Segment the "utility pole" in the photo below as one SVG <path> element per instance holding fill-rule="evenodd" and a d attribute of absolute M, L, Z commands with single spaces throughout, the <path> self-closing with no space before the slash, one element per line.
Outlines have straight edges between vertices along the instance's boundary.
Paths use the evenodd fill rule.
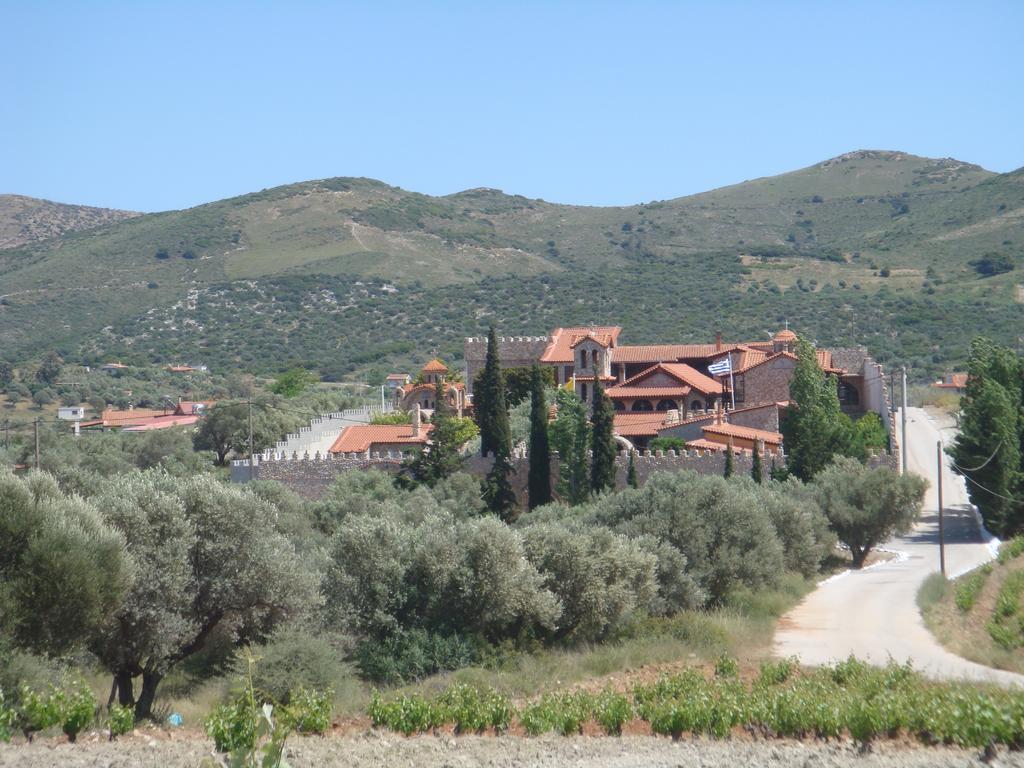
<path fill-rule="evenodd" d="M 39 419 L 38 417 L 33 421 L 34 429 L 34 449 L 35 469 L 40 470 L 40 451 L 39 428 Z"/>
<path fill-rule="evenodd" d="M 254 443 L 253 438 L 253 425 L 252 402 L 251 398 L 247 400 L 248 410 L 248 442 L 249 464 L 249 478 L 251 482 L 255 476 L 253 452 L 253 447 Z"/>
<path fill-rule="evenodd" d="M 4 447 L 5 451 L 9 449 L 9 442 L 10 420 L 5 418 L 4 425 Z"/>
<path fill-rule="evenodd" d="M 906 366 L 902 366 L 902 407 L 901 411 L 902 431 L 902 442 L 901 446 L 902 466 L 902 471 L 905 475 L 908 471 L 907 464 L 907 442 L 908 442 L 906 430 L 907 420 L 907 381 Z"/>
<path fill-rule="evenodd" d="M 943 577 L 946 577 L 946 572 L 944 546 L 944 525 L 943 502 L 943 480 L 942 476 L 943 466 L 943 450 L 942 441 L 938 440 L 936 445 L 937 453 L 937 470 L 938 478 L 937 482 L 938 498 L 938 516 L 939 538 L 940 570 Z"/>

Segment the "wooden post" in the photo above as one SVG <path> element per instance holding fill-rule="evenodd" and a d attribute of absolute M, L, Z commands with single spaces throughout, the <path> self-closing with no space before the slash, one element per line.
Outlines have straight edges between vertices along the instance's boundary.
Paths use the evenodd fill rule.
<path fill-rule="evenodd" d="M 34 429 L 34 449 L 35 469 L 39 471 L 41 462 L 40 459 L 39 423 L 39 419 L 38 417 L 33 421 Z"/>

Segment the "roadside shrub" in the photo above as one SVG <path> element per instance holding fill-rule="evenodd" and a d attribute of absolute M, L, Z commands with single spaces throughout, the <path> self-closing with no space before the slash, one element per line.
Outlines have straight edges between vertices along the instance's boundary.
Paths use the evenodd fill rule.
<path fill-rule="evenodd" d="M 982 589 L 991 570 L 987 565 L 966 576 L 957 583 L 954 595 L 955 604 L 960 611 L 966 613 L 972 609 Z"/>
<path fill-rule="evenodd" d="M 455 725 L 456 733 L 479 733 L 491 727 L 497 732 L 506 731 L 511 721 L 514 710 L 508 697 L 492 689 L 481 691 L 474 687 L 463 684 L 456 684 L 449 688 L 437 701 L 446 721 L 452 721 Z"/>
<path fill-rule="evenodd" d="M 388 702 L 383 701 L 376 691 L 368 711 L 374 726 L 383 726 L 408 736 L 416 732 L 425 731 L 443 724 L 444 718 L 441 710 L 417 694 L 405 695 Z"/>
<path fill-rule="evenodd" d="M 135 725 L 134 711 L 132 707 L 124 707 L 114 703 L 110 708 L 108 716 L 108 726 L 111 741 L 118 736 L 128 734 L 134 729 Z"/>
<path fill-rule="evenodd" d="M 1024 536 L 1016 536 L 1009 541 L 1003 543 L 1000 547 L 998 557 L 999 564 L 1005 564 L 1010 560 L 1014 559 L 1024 553 Z"/>

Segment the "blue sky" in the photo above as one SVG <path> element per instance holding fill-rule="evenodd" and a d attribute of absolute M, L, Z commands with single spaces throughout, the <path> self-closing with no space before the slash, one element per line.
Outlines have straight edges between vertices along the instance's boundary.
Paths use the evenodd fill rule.
<path fill-rule="evenodd" d="M 553 201 L 582 204 L 623 204 L 674 197 L 794 169 L 858 148 L 897 149 L 927 156 L 952 156 L 1004 172 L 1024 165 L 1024 2 L 746 3 L 439 2 L 290 3 L 0 2 L 0 192 L 147 211 L 180 208 L 289 182 L 333 176 L 367 176 L 431 195 L 484 186 Z"/>

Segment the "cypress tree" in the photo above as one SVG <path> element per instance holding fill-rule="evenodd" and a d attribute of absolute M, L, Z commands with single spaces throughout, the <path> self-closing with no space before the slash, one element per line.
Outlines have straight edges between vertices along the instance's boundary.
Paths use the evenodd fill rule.
<path fill-rule="evenodd" d="M 558 492 L 563 499 L 574 505 L 586 501 L 589 494 L 588 479 L 588 459 L 587 454 L 590 438 L 590 425 L 587 419 L 587 408 L 575 394 L 560 388 L 556 393 L 558 412 L 557 418 L 550 428 L 551 445 L 559 452 L 559 467 Z"/>
<path fill-rule="evenodd" d="M 614 409 L 601 384 L 599 377 L 595 376 L 593 393 L 594 405 L 592 420 L 593 429 L 592 436 L 591 489 L 595 493 L 599 493 L 607 489 L 614 489 L 616 470 L 615 466 L 616 450 L 614 438 Z"/>
<path fill-rule="evenodd" d="M 729 478 L 734 474 L 734 445 L 731 435 L 727 441 L 724 469 L 724 477 Z"/>
<path fill-rule="evenodd" d="M 475 388 L 474 398 L 477 421 L 480 428 L 481 444 L 481 455 L 485 457 L 492 453 L 496 453 L 500 446 L 510 444 L 510 432 L 504 383 L 499 361 L 495 331 L 492 325 L 489 330 L 487 351 L 484 368 L 474 384 Z"/>
<path fill-rule="evenodd" d="M 629 456 L 627 474 L 627 486 L 634 488 L 638 488 L 639 486 L 635 463 L 635 451 L 630 449 Z"/>
<path fill-rule="evenodd" d="M 531 372 L 531 421 L 529 445 L 528 503 L 530 510 L 548 503 L 552 500 L 550 469 L 550 449 L 548 429 L 548 411 L 540 368 L 535 363 Z"/>
<path fill-rule="evenodd" d="M 751 476 L 755 483 L 759 484 L 763 484 L 763 467 L 762 452 L 764 449 L 764 445 L 763 441 L 756 441 L 752 457 L 752 461 Z"/>
<path fill-rule="evenodd" d="M 483 499 L 489 510 L 505 522 L 510 522 L 515 513 L 517 500 L 509 479 L 513 469 L 509 453 L 500 449 L 495 450 L 494 462 L 485 479 L 483 486 Z"/>

